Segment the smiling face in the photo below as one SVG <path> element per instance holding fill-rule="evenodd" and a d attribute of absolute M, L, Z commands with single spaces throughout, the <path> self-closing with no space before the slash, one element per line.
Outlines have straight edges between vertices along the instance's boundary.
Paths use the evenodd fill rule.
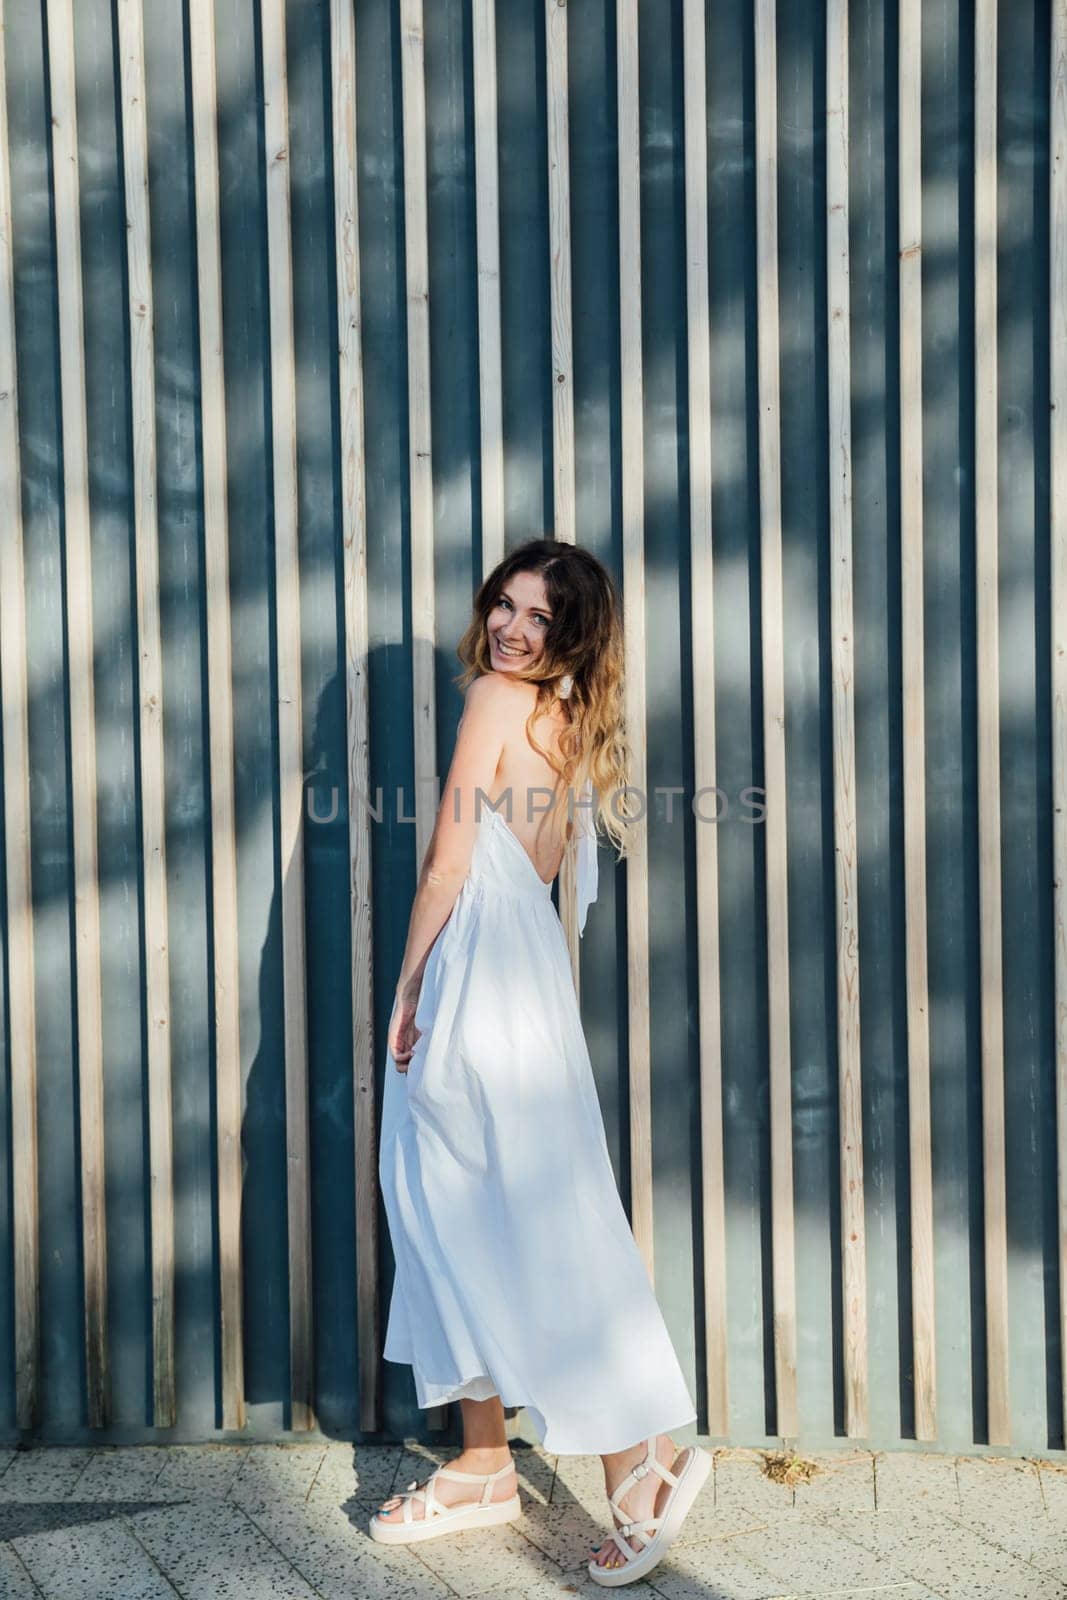
<path fill-rule="evenodd" d="M 543 653 L 545 636 L 553 616 L 548 607 L 546 588 L 542 576 L 537 572 L 520 571 L 513 574 L 503 585 L 501 596 L 489 613 L 486 622 L 489 638 L 491 660 L 494 670 L 515 673 L 525 670 Z"/>

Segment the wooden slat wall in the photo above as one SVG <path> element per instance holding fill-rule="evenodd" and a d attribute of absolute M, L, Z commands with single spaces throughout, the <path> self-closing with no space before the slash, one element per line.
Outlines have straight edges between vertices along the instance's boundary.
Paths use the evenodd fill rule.
<path fill-rule="evenodd" d="M 695 791 L 710 793 L 715 785 L 715 664 L 712 485 L 710 303 L 708 248 L 706 22 L 704 0 L 686 0 L 684 15 L 684 78 L 688 382 L 690 485 L 690 530 L 693 731 Z M 696 826 L 698 1003 L 700 1023 L 701 1189 L 704 1248 L 703 1301 L 706 1347 L 704 1376 L 710 1434 L 729 1435 L 728 1345 L 721 1021 L 717 828 L 704 820 Z"/>
<path fill-rule="evenodd" d="M 1054 884 L 1055 1033 L 1058 1201 L 1057 1234 L 1059 1260 L 1067 1263 L 1067 0 L 1052 0 L 1050 171 L 1051 408 L 1050 459 L 1052 674 L 1052 793 Z M 1067 1271 L 1061 1270 L 1059 1278 L 1059 1319 L 1061 1349 L 1067 1349 Z M 1061 1424 L 1067 1436 L 1067 1362 L 1061 1363 Z"/>
<path fill-rule="evenodd" d="M 148 154 L 143 23 L 140 0 L 120 0 L 116 11 L 121 77 L 133 434 L 140 773 L 144 894 L 145 1001 L 147 1016 L 148 1113 L 150 1157 L 154 1422 L 157 1427 L 172 1427 L 177 1419 L 175 1363 L 175 1238 L 172 1125 L 170 979 L 166 865 L 162 658 L 159 607 L 160 595 L 156 484 L 154 321 L 150 223 L 148 209 Z"/>
<path fill-rule="evenodd" d="M 643 802 L 648 793 L 646 762 L 644 508 L 644 432 L 642 366 L 638 15 L 637 0 L 616 0 L 619 256 L 622 574 L 626 655 L 626 722 L 632 756 L 631 784 Z M 650 1276 L 654 1280 L 652 1196 L 651 1057 L 649 970 L 649 902 L 647 838 L 644 829 L 636 829 L 625 867 L 629 1065 L 630 1169 L 630 1223 Z"/>
<path fill-rule="evenodd" d="M 346 668 L 346 764 L 350 794 L 369 795 L 369 624 L 367 598 L 366 466 L 363 419 L 362 321 L 357 166 L 356 68 L 354 15 L 346 0 L 331 0 L 331 75 L 333 126 L 335 234 L 338 318 Z M 359 1377 L 359 1426 L 370 1433 L 380 1428 L 380 1312 L 377 1264 L 377 1124 L 375 1103 L 370 828 L 367 810 L 360 805 L 351 814 L 349 827 L 352 967 L 352 1002 Z"/>
<path fill-rule="evenodd" d="M 787 790 L 785 727 L 783 582 L 781 511 L 778 288 L 777 58 L 775 0 L 757 0 L 754 12 L 756 75 L 756 199 L 760 540 L 764 787 L 768 796 L 765 835 L 767 978 L 770 1054 L 771 1211 L 776 1432 L 789 1437 L 797 1432 L 796 1366 L 797 1362 L 789 985 L 788 869 L 785 801 Z"/>
<path fill-rule="evenodd" d="M 289 1273 L 291 1427 L 298 1432 L 315 1427 L 313 1383 L 314 1364 L 311 1281 L 310 1150 L 305 932 L 303 749 L 300 586 L 296 433 L 296 357 L 294 341 L 289 172 L 289 122 L 284 0 L 266 0 L 261 9 L 262 29 L 270 329 L 271 412 L 275 577 L 275 645 L 278 668 L 278 774 L 280 806 L 281 891 Z"/>
<path fill-rule="evenodd" d="M 988 1430 L 990 1444 L 1010 1443 L 1007 1215 L 1004 1082 L 1004 1046 L 1000 824 L 1000 760 L 997 363 L 998 353 L 997 253 L 997 7 L 993 0 L 979 0 L 975 10 L 975 500 L 975 544 L 979 864 L 983 1165 Z"/>
<path fill-rule="evenodd" d="M 899 17 L 898 117 L 899 129 L 899 321 L 901 600 L 901 634 L 905 956 L 907 1072 L 908 1080 L 912 1327 L 916 1438 L 927 1441 L 937 1438 L 935 1313 L 928 962 L 927 955 L 925 642 L 924 638 L 922 334 L 921 0 L 902 0 Z"/>
<path fill-rule="evenodd" d="M 189 52 L 192 92 L 201 422 L 203 460 L 204 579 L 209 737 L 208 776 L 211 818 L 211 930 L 215 1035 L 218 1276 L 222 1426 L 233 1431 L 245 1427 L 241 1130 L 242 1108 L 237 901 L 237 849 L 234 784 L 233 658 L 230 619 L 229 537 L 227 490 L 227 443 L 224 369 L 214 0 L 189 0 Z"/>
<path fill-rule="evenodd" d="M 13 1216 L 15 1415 L 19 1428 L 31 1428 L 39 1422 L 40 1253 L 38 1187 L 37 1060 L 28 724 L 27 646 L 12 229 L 11 174 L 6 94 L 0 92 L 0 502 L 5 507 L 6 531 L 0 542 L 0 732 L 3 744 L 5 946 L 8 988 L 6 1002 L 11 1054 L 10 1089 Z M 0 0 L 0 91 L 6 81 L 5 4 Z"/>
<path fill-rule="evenodd" d="M 1038 1020 L 1055 1046 L 1044 1087 L 1058 1130 L 1011 1093 L 1005 1043 L 1019 997 L 1012 993 L 1011 899 L 1001 899 L 1001 675 L 1017 614 L 998 611 L 1008 513 L 998 514 L 1000 361 L 1017 361 L 999 301 L 997 0 L 979 0 L 972 79 L 960 84 L 959 123 L 931 127 L 927 49 L 970 57 L 942 11 L 910 0 L 897 11 L 897 217 L 880 270 L 886 304 L 899 297 L 894 369 L 881 397 L 869 385 L 857 319 L 871 316 L 869 245 L 855 220 L 872 162 L 864 95 L 852 92 L 854 62 L 868 45 L 846 0 L 804 0 L 825 65 L 812 75 L 810 153 L 820 162 L 825 114 L 826 299 L 816 295 L 817 381 L 806 421 L 819 447 L 806 469 L 824 514 L 804 522 L 790 495 L 799 328 L 790 284 L 820 265 L 780 226 L 779 108 L 796 98 L 798 62 L 786 54 L 797 23 L 770 0 L 740 19 L 714 0 L 686 0 L 652 23 L 640 0 L 545 1 L 532 20 L 492 0 L 330 0 L 327 45 L 283 0 L 258 11 L 264 170 L 236 173 L 224 136 L 240 92 L 215 61 L 224 0 L 189 0 L 189 131 L 196 321 L 178 385 L 196 396 L 200 492 L 186 569 L 202 589 L 217 1405 L 210 1417 L 184 1411 L 179 1386 L 184 1241 L 176 1234 L 171 1075 L 180 1018 L 169 965 L 167 827 L 184 817 L 166 765 L 164 647 L 175 614 L 159 574 L 159 510 L 173 494 L 157 459 L 157 430 L 174 379 L 156 360 L 153 306 L 164 301 L 153 247 L 151 138 L 158 135 L 143 0 L 120 0 L 113 14 L 122 117 L 112 182 L 128 266 L 130 482 L 98 483 L 86 445 L 86 320 L 96 314 L 93 284 L 82 283 L 76 30 L 71 0 L 48 0 L 42 16 L 50 123 L 32 130 L 0 0 L 0 487 L 13 510 L 0 543 L 4 937 L 12 1202 L 11 1369 L 0 1387 L 0 1426 L 127 1438 L 146 1419 L 112 1416 L 107 1308 L 98 745 L 116 736 L 114 707 L 96 697 L 94 627 L 124 628 L 137 663 L 135 722 L 120 735 L 137 743 L 154 1426 L 192 1436 L 343 1429 L 377 1438 L 458 1428 L 458 1407 L 419 1415 L 407 1373 L 380 1359 L 390 1256 L 377 1185 L 376 1098 L 412 883 L 362 802 L 388 769 L 407 776 L 416 870 L 428 846 L 443 751 L 437 718 L 451 712 L 452 642 L 438 626 L 517 539 L 504 462 L 542 485 L 546 528 L 607 553 L 625 598 L 627 732 L 647 823 L 621 876 L 601 857 L 602 898 L 616 917 L 591 918 L 580 952 L 599 980 L 578 992 L 636 1240 L 684 1355 L 703 1431 L 736 1442 L 904 1438 L 1055 1454 L 1067 1424 L 1067 0 L 1054 0 L 1047 41 L 1038 0 L 1012 13 L 1032 30 L 1034 159 L 1049 161 L 1050 729 L 1027 729 L 1037 771 L 1048 740 L 1053 829 L 1034 881 L 1052 881 L 1048 1013 Z M 946 474 L 959 476 L 958 439 L 942 433 L 923 251 L 955 250 L 960 284 L 973 284 L 974 595 L 972 683 L 960 683 L 961 725 L 974 692 L 978 801 L 973 909 L 937 899 L 940 864 L 927 835 L 956 802 L 937 745 L 942 642 L 927 627 L 944 539 L 924 501 Z M 31 807 L 38 744 L 53 727 L 32 574 L 47 569 L 37 462 L 62 458 L 56 571 L 63 571 L 73 1061 L 41 1055 L 41 974 L 49 972 L 56 852 Z M 270 1243 L 287 1300 L 284 1352 L 245 1318 L 245 1120 L 284 1098 L 284 1182 L 288 1233 Z M 871 751 L 871 572 L 899 655 L 899 828 L 875 839 L 864 786 L 883 780 Z M 78 1208 L 83 1417 L 61 1412 L 41 1266 L 54 1257 L 54 1208 Z M 664 823 L 656 787 L 680 781 L 652 758 L 669 723 L 702 815 L 736 764 L 736 730 L 753 729 L 751 782 L 766 790 L 761 830 Z M 1046 1343 L 1039 1299 L 1008 1309 L 1016 1251 L 1034 1249 L 1009 1208 L 1013 1163 L 1056 1164 L 1056 1238 L 1041 1239 L 1036 1284 L 1059 1272 L 1059 1343 Z M 261 197 L 265 387 L 223 354 L 248 308 L 227 288 L 228 208 L 239 183 Z M 338 871 L 347 930 L 305 889 L 306 780 L 331 763 L 350 798 Z M 52 273 L 59 365 L 53 439 L 20 425 L 34 331 L 26 299 L 45 268 Z M 134 561 L 130 618 L 116 620 L 110 595 L 93 594 L 93 509 L 107 489 L 128 517 Z M 258 802 L 278 849 L 269 930 L 239 925 L 238 840 Z M 938 1364 L 935 1289 L 965 1303 L 976 1249 L 985 1262 L 976 1403 L 968 1362 Z M 278 720 L 253 746 L 235 632 L 250 616 L 270 633 Z M 973 105 L 974 239 L 927 177 L 931 140 L 954 139 Z M 76 1083 L 80 1171 L 38 1166 L 37 1108 L 62 1074 Z M 514 288 L 515 239 L 500 235 L 515 162 L 544 163 L 520 247 L 544 269 L 541 313 Z M 321 358 L 301 311 L 327 303 L 335 437 L 310 449 L 301 376 Z M 352 1206 L 320 1190 L 313 1136 L 352 1104 Z M 1013 1413 L 1013 1378 L 1028 1361 L 1059 1362 L 1045 1432 Z M 740 1303 L 736 1212 L 754 1191 L 766 1213 L 753 1302 Z M 875 413 L 892 483 L 879 544 L 859 490 Z M 308 985 L 326 946 L 350 937 L 349 990 L 309 1014 Z M 583 369 L 584 315 L 592 306 L 617 336 L 604 394 Z M 673 280 L 641 260 L 649 203 L 663 204 L 679 270 Z M 335 601 L 337 685 L 306 675 L 318 658 L 307 626 Z M 18 156 L 28 138 L 52 142 L 51 194 L 27 194 Z M 974 1055 L 946 1088 L 947 1017 L 969 1011 Z M 270 524 L 247 532 L 233 517 L 247 478 L 270 485 Z M 457 483 L 476 511 L 467 563 L 448 542 L 455 518 L 441 518 Z M 752 115 L 723 104 L 723 53 L 752 68 Z M 352 1078 L 342 1097 L 317 1052 L 351 1025 Z M 832 1339 L 807 1323 L 812 1264 L 835 1291 Z M 801 557 L 826 579 L 812 638 L 794 580 Z M 859 936 L 900 887 L 899 950 Z M 515 39 L 538 55 L 545 77 L 513 105 Z M 435 436 L 434 411 L 467 384 L 471 438 L 452 414 Z M 305 505 L 335 507 L 336 544 L 323 553 Z M 540 391 L 519 429 L 505 399 L 517 376 Z M 461 169 L 427 171 L 444 115 Z M 315 1393 L 321 1361 L 347 1363 L 347 1395 Z M 953 991 L 946 947 L 974 960 L 973 990 Z M 745 234 L 718 250 L 716 187 Z M 269 1014 L 281 1036 L 276 1081 L 258 1047 Z M 667 908 L 657 873 L 673 855 L 684 892 Z M 829 1107 L 813 1106 L 811 1040 L 817 1037 Z M 572 874 L 559 884 L 578 985 Z M 263 437 L 237 436 L 241 404 L 266 416 Z M 431 369 L 431 350 L 470 351 L 464 370 Z M 233 549 L 263 551 L 261 596 Z M 870 1122 L 897 1095 L 904 1138 Z M 589 441 L 608 417 L 610 480 Z M 818 825 L 791 836 L 791 809 L 818 806 Z M 666 415 L 662 372 L 678 372 L 677 415 Z M 393 603 L 405 626 L 400 651 L 380 620 Z M 965 1196 L 981 1184 L 985 1208 L 975 1238 Z M 676 490 L 663 474 L 664 439 L 683 465 Z M 900 976 L 900 1027 L 881 1000 Z M 677 650 L 678 696 L 657 697 Z M 822 837 L 834 870 L 794 840 Z M 833 1194 L 812 1195 L 814 1167 L 833 1175 Z M 298 170 L 321 174 L 319 214 Z M 471 261 L 466 297 L 455 293 L 456 261 Z M 675 1102 L 679 1070 L 691 1074 L 688 1110 Z M 283 985 L 276 1013 L 263 974 L 278 971 Z M 907 1280 L 885 1275 L 886 1258 L 908 1259 Z M 981 1109 L 959 1134 L 963 1100 Z M 602 525 L 579 520 L 579 505 L 602 513 Z"/>
<path fill-rule="evenodd" d="M 83 1287 L 87 1413 L 91 1428 L 104 1428 L 110 1421 L 110 1352 L 107 1322 L 107 1236 L 105 1206 L 104 1077 L 102 1029 L 100 893 L 98 864 L 96 727 L 91 556 L 81 260 L 79 225 L 80 196 L 75 83 L 74 19 L 71 0 L 49 0 L 46 11 L 51 100 L 61 393 L 66 575 L 65 602 L 69 678 L 76 989 Z"/>
<path fill-rule="evenodd" d="M 828 0 L 826 20 L 827 52 L 827 198 L 829 461 L 830 608 L 834 766 L 835 909 L 840 1148 L 841 1242 L 844 1318 L 845 1431 L 851 1437 L 865 1437 L 868 1427 L 867 1304 L 860 1039 L 860 987 L 855 738 L 853 617 L 851 372 L 850 361 L 848 0 Z"/>

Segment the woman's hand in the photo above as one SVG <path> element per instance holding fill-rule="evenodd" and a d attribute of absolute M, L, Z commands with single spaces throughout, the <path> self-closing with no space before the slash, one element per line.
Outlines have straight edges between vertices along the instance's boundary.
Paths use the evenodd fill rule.
<path fill-rule="evenodd" d="M 421 1031 L 415 1027 L 414 1018 L 417 1005 L 417 996 L 398 990 L 395 999 L 388 1032 L 388 1047 L 395 1060 L 398 1072 L 406 1072 L 417 1041 L 421 1036 Z"/>

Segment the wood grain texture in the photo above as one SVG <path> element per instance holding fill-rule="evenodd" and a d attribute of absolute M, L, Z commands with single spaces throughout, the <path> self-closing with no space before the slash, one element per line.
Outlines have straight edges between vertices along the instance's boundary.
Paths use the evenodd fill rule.
<path fill-rule="evenodd" d="M 555 537 L 573 544 L 575 537 L 574 395 L 573 373 L 568 88 L 568 33 L 566 0 L 545 0 L 548 159 L 548 190 L 553 428 L 553 513 Z"/>
<path fill-rule="evenodd" d="M 435 657 L 436 629 L 430 366 L 430 331 L 425 76 L 425 56 L 422 0 L 400 0 L 407 327 L 410 513 L 409 543 L 410 553 L 413 703 L 412 718 L 415 788 L 416 861 L 421 869 L 433 829 L 438 798 L 436 743 Z M 427 1427 L 433 1432 L 447 1427 L 448 1406 L 427 1409 Z"/>
<path fill-rule="evenodd" d="M 840 1244 L 842 1275 L 845 1432 L 850 1437 L 866 1437 L 868 1427 L 867 1304 L 860 1030 L 860 975 L 855 747 L 855 686 L 852 554 L 852 469 L 850 317 L 848 0 L 827 0 L 826 21 L 827 132 L 828 451 L 829 461 L 830 595 L 839 1128 Z"/>
<path fill-rule="evenodd" d="M 0 502 L 5 508 L 6 530 L 0 541 L 0 733 L 3 745 L 4 871 L 6 1003 L 9 1056 L 14 1315 L 15 1423 L 19 1429 L 34 1429 L 40 1422 L 40 1225 L 38 1187 L 37 1064 L 33 901 L 31 863 L 31 811 L 26 603 L 19 431 L 11 177 L 6 85 L 5 0 L 0 0 Z"/>
<path fill-rule="evenodd" d="M 758 464 L 760 499 L 760 612 L 762 651 L 763 740 L 766 805 L 765 831 L 770 1105 L 772 1264 L 776 1434 L 791 1438 L 797 1430 L 796 1366 L 797 1362 L 789 973 L 788 864 L 787 856 L 783 582 L 781 521 L 778 242 L 777 211 L 777 73 L 775 0 L 755 0 L 755 83 L 758 419 Z"/>
<path fill-rule="evenodd" d="M 697 793 L 714 789 L 716 767 L 714 585 L 712 500 L 711 381 L 707 119 L 706 17 L 704 0 L 685 0 L 683 19 L 684 141 L 686 225 L 686 295 L 688 362 L 689 517 L 690 552 L 694 786 Z M 717 826 L 698 819 L 695 825 L 700 1102 L 700 1147 L 707 1428 L 712 1437 L 729 1434 L 729 1411 L 725 1200 Z"/>
<path fill-rule="evenodd" d="M 119 54 L 130 358 L 139 716 L 139 760 L 148 1095 L 153 1371 L 153 1425 L 172 1428 L 177 1420 L 175 1329 L 175 1239 L 169 952 L 165 817 L 164 714 L 156 473 L 154 318 L 142 0 L 116 0 Z"/>
<path fill-rule="evenodd" d="M 505 550 L 505 519 L 503 442 L 498 131 L 495 0 L 472 0 L 472 28 L 478 319 L 482 573 L 489 573 L 503 558 Z"/>
<path fill-rule="evenodd" d="M 310 1189 L 309 1093 L 306 983 L 303 752 L 301 672 L 301 637 L 296 438 L 296 401 L 289 173 L 289 129 L 284 0 L 263 0 L 261 9 L 270 323 L 271 445 L 273 484 L 275 584 L 275 641 L 278 677 L 278 774 L 280 809 L 281 909 L 284 1014 L 290 1337 L 290 1426 L 296 1431 L 315 1428 Z"/>
<path fill-rule="evenodd" d="M 52 140 L 62 423 L 66 641 L 69 672 L 70 775 L 72 806 L 76 1028 L 87 1419 L 91 1429 L 109 1426 L 111 1402 L 110 1353 L 107 1317 L 107 1264 L 98 819 L 92 580 L 87 439 L 78 138 L 72 0 L 47 0 L 46 12 Z"/>
<path fill-rule="evenodd" d="M 621 481 L 623 596 L 625 647 L 625 723 L 632 756 L 630 782 L 637 793 L 639 810 L 647 801 L 646 740 L 646 607 L 644 557 L 644 449 L 641 286 L 639 77 L 637 0 L 616 0 L 619 248 Z M 652 1189 L 651 1064 L 649 968 L 649 906 L 647 816 L 631 827 L 630 853 L 625 861 L 630 1112 L 630 1223 L 650 1277 L 654 1283 Z"/>
<path fill-rule="evenodd" d="M 369 642 L 366 493 L 356 98 L 356 38 L 351 0 L 331 0 L 331 65 L 334 167 L 334 207 L 338 326 L 342 541 L 346 690 L 346 759 L 349 801 L 349 858 L 355 1167 L 356 1280 L 359 1370 L 359 1427 L 368 1433 L 380 1430 L 381 1338 L 378 1268 L 378 1149 L 374 1070 L 376 1050 L 373 1020 L 373 936 L 370 822 L 363 798 L 370 793 L 369 746 Z"/>
<path fill-rule="evenodd" d="M 998 475 L 997 157 L 997 0 L 977 0 L 975 14 L 975 162 L 974 181 L 975 539 L 981 1050 L 988 1436 L 990 1445 L 1010 1444 L 1009 1365 L 1002 935 L 998 569 Z"/>
<path fill-rule="evenodd" d="M 240 1035 L 233 677 L 227 485 L 227 442 L 222 313 L 222 286 L 214 0 L 189 0 L 189 56 L 191 72 L 203 487 L 205 617 L 208 678 L 209 755 L 208 774 L 211 821 L 211 920 L 215 1038 L 217 1200 L 216 1211 L 219 1263 L 221 1409 L 224 1429 L 239 1430 L 245 1426 L 242 1231 L 242 1089 Z"/>
<path fill-rule="evenodd" d="M 1067 1350 L 1067 1241 L 1067 0 L 1052 0 L 1050 163 L 1051 418 L 1050 425 L 1051 504 L 1052 734 L 1052 801 L 1054 905 L 1055 1035 L 1057 1142 L 1060 1349 Z M 1062 1425 L 1067 1430 L 1067 1363 L 1061 1362 Z"/>
<path fill-rule="evenodd" d="M 928 960 L 927 943 L 926 784 L 923 471 L 922 284 L 922 27 L 921 0 L 901 0 L 899 15 L 898 119 L 899 203 L 899 332 L 902 742 L 904 850 L 903 855 L 908 1083 L 912 1366 L 916 1439 L 931 1441 L 937 1439 L 935 1305 Z"/>

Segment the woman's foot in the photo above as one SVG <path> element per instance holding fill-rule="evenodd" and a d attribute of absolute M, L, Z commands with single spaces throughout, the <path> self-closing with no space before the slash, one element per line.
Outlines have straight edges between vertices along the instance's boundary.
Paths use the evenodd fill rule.
<path fill-rule="evenodd" d="M 450 1478 L 438 1477 L 434 1485 L 434 1500 L 440 1507 L 453 1506 L 463 1503 L 478 1504 L 484 1485 L 477 1478 L 496 1471 L 511 1461 L 511 1471 L 503 1473 L 493 1486 L 491 1501 L 509 1500 L 517 1491 L 517 1478 L 509 1446 L 497 1448 L 466 1449 L 446 1464 L 449 1470 L 469 1474 L 473 1479 L 470 1487 Z M 393 1496 L 379 1508 L 377 1515 L 382 1521 L 403 1522 L 403 1496 Z M 412 1500 L 412 1519 L 421 1520 L 425 1515 L 425 1501 L 421 1496 Z M 424 1487 L 427 1478 L 419 1481 L 419 1487 Z"/>
<path fill-rule="evenodd" d="M 652 1469 L 631 1486 L 618 1502 L 627 1512 L 626 1521 L 636 1523 L 661 1514 L 672 1486 L 666 1482 Z M 605 1485 L 607 1496 L 613 1496 L 617 1487 L 632 1469 L 646 1458 L 647 1443 L 643 1441 L 628 1451 L 612 1456 L 609 1465 L 605 1462 Z M 610 1568 L 625 1566 L 628 1559 L 610 1534 L 592 1555 L 595 1565 Z M 655 1456 L 664 1466 L 672 1470 L 680 1452 L 669 1435 L 657 1435 Z M 651 1531 L 626 1541 L 636 1552 L 640 1551 L 652 1536 Z M 615 1527 L 621 1528 L 624 1524 L 612 1514 Z"/>

